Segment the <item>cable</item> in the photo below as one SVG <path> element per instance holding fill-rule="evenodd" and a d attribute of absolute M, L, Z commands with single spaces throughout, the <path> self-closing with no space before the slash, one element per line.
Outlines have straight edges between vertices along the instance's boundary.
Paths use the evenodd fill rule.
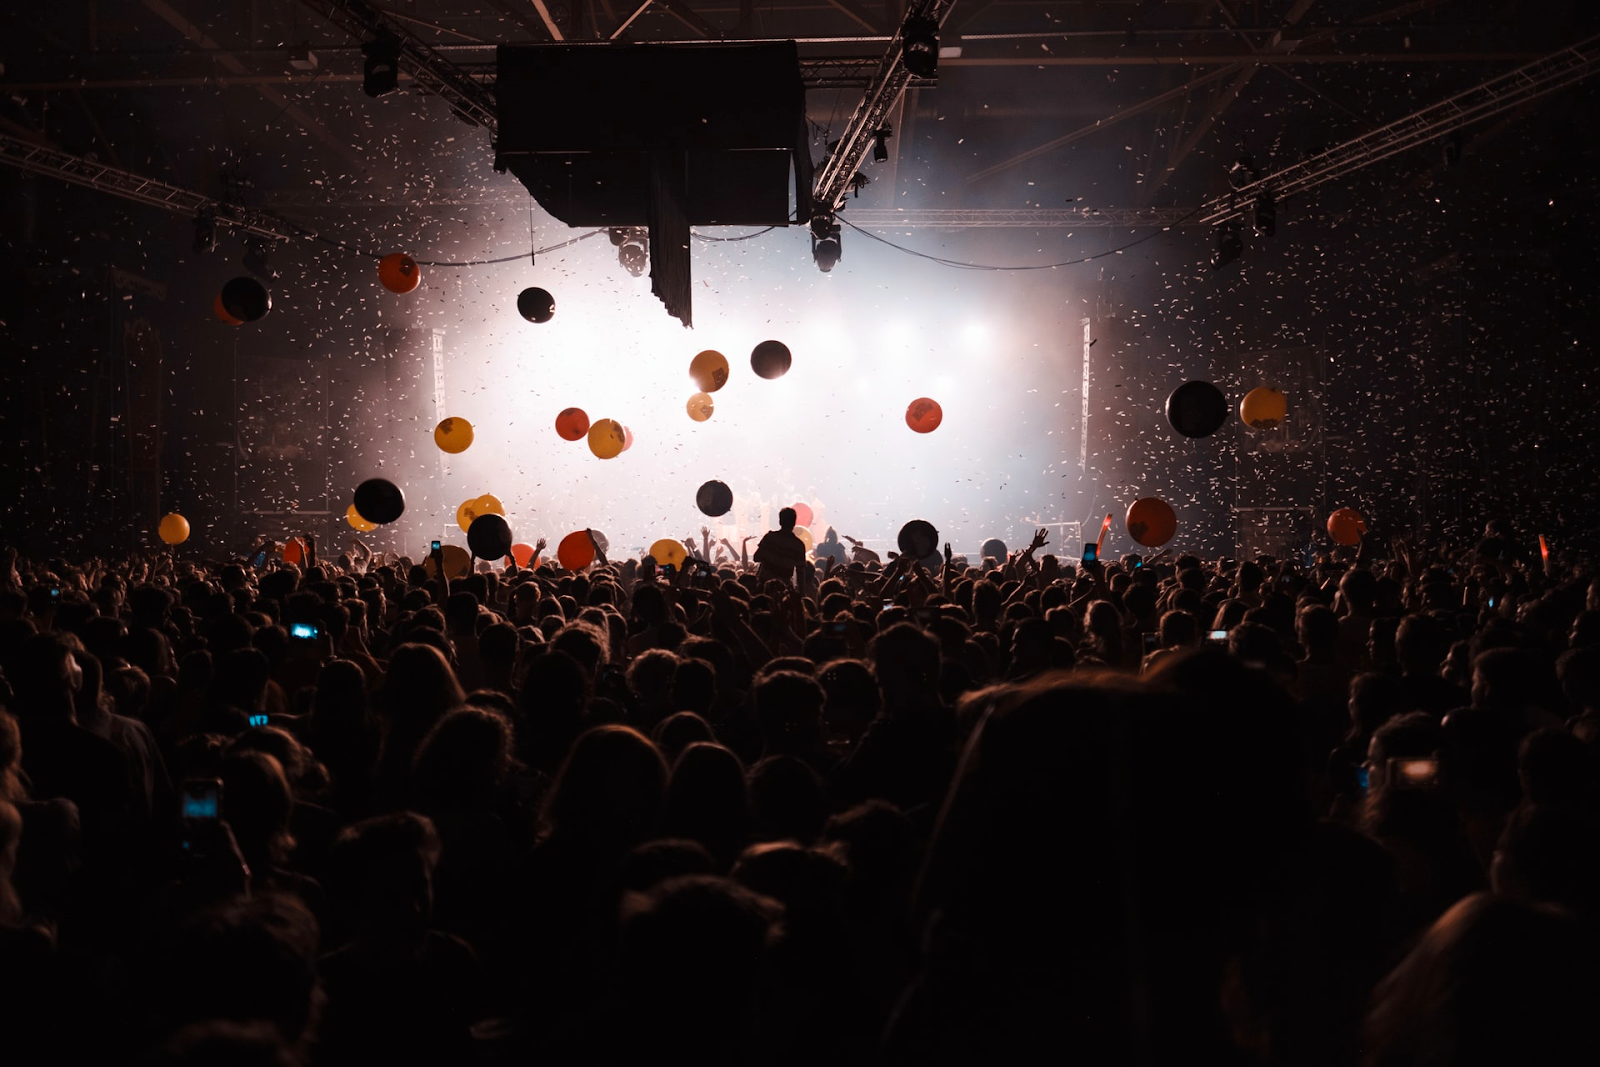
<path fill-rule="evenodd" d="M 739 242 L 749 240 L 769 232 L 777 228 L 776 226 L 770 226 L 749 234 L 731 237 L 716 237 L 692 231 L 692 236 L 705 241 L 714 242 Z"/>
<path fill-rule="evenodd" d="M 1124 245 L 1095 254 L 1071 260 L 1053 263 L 1029 265 L 996 265 L 972 263 L 944 258 L 901 246 L 853 223 L 842 213 L 835 216 L 837 220 L 866 237 L 904 253 L 958 269 L 985 271 L 1022 271 L 1052 269 L 1085 263 L 1123 252 L 1164 233 L 1199 213 L 1204 208 L 1195 208 L 1170 226 L 1149 233 Z"/>
<path fill-rule="evenodd" d="M 510 256 L 470 261 L 417 261 L 419 265 L 437 268 L 459 268 L 501 264 L 518 261 L 559 250 L 596 236 L 608 233 L 608 229 L 603 228 L 590 231 L 559 243 Z M 281 216 L 277 216 L 299 234 L 327 245 L 365 258 L 382 259 L 385 253 L 364 252 L 345 241 L 324 236 Z"/>

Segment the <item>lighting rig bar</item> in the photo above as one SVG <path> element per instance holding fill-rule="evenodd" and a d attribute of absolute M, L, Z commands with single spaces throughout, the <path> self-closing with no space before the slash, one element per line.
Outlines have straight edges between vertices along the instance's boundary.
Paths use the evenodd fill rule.
<path fill-rule="evenodd" d="M 957 229 L 984 228 L 1070 228 L 1159 227 L 1164 229 L 1182 225 L 1199 225 L 1194 210 L 1177 208 L 1149 209 L 877 209 L 852 208 L 848 213 L 849 220 L 856 225 L 880 228 L 934 228 Z"/>
<path fill-rule="evenodd" d="M 1253 181 L 1207 202 L 1195 220 L 1201 224 L 1216 224 L 1242 217 L 1251 212 L 1254 201 L 1264 193 L 1278 199 L 1301 193 L 1468 126 L 1505 113 L 1535 99 L 1578 83 L 1600 68 L 1600 36 L 1594 36 L 1560 50 L 1275 173 Z"/>
<path fill-rule="evenodd" d="M 28 172 L 55 178 L 132 201 L 196 218 L 210 217 L 216 225 L 274 240 L 289 240 L 293 235 L 292 228 L 282 219 L 270 213 L 220 201 L 178 186 L 85 159 L 0 131 L 0 162 Z"/>
<path fill-rule="evenodd" d="M 481 126 L 494 136 L 498 126 L 498 113 L 492 91 L 374 6 L 361 0 L 299 0 L 302 4 L 358 40 L 370 37 L 391 39 L 398 45 L 398 67 L 426 92 L 444 99 L 457 116 L 468 122 Z"/>
<path fill-rule="evenodd" d="M 868 153 L 874 146 L 877 132 L 884 124 L 913 77 L 902 59 L 906 26 L 917 20 L 930 20 L 942 27 L 956 0 L 915 0 L 908 8 L 905 20 L 890 39 L 859 104 L 832 152 L 817 170 L 813 193 L 814 212 L 828 216 L 839 209 L 851 189 L 851 181 Z"/>

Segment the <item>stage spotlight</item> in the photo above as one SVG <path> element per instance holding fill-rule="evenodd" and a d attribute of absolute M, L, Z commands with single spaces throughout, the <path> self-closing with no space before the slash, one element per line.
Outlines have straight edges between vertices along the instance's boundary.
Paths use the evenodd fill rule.
<path fill-rule="evenodd" d="M 1242 254 L 1243 245 L 1237 224 L 1232 221 L 1222 223 L 1217 229 L 1216 249 L 1211 261 L 1212 270 L 1218 270 L 1238 260 Z"/>
<path fill-rule="evenodd" d="M 1250 156 L 1244 154 L 1229 167 L 1228 176 L 1231 187 L 1237 191 L 1258 180 L 1261 176 L 1259 169 L 1255 166 Z"/>
<path fill-rule="evenodd" d="M 875 140 L 873 152 L 874 161 L 881 162 L 887 161 L 889 157 L 887 142 L 892 132 L 890 127 L 886 126 L 877 130 L 874 135 Z"/>
<path fill-rule="evenodd" d="M 939 25 L 934 19 L 914 15 L 907 18 L 902 27 L 902 58 L 907 71 L 915 77 L 927 79 L 936 76 L 939 47 Z"/>
<path fill-rule="evenodd" d="M 396 90 L 398 86 L 400 48 L 400 40 L 391 32 L 385 29 L 379 31 L 376 37 L 362 45 L 362 52 L 365 57 L 364 66 L 363 91 L 370 97 L 377 97 Z"/>
<path fill-rule="evenodd" d="M 1457 167 L 1460 163 L 1464 148 L 1464 137 L 1460 131 L 1455 131 L 1445 138 L 1442 144 L 1442 150 L 1443 164 L 1447 169 Z"/>
<path fill-rule="evenodd" d="M 214 215 L 208 212 L 204 212 L 195 216 L 194 221 L 194 233 L 193 250 L 197 253 L 210 253 L 216 251 L 217 245 L 216 228 Z"/>
<path fill-rule="evenodd" d="M 824 273 L 830 272 L 837 264 L 842 256 L 841 227 L 830 215 L 817 215 L 811 221 L 813 258 L 817 267 Z"/>
<path fill-rule="evenodd" d="M 648 242 L 648 229 L 640 227 L 614 227 L 609 232 L 610 241 L 618 248 L 618 261 L 629 274 L 638 277 L 645 273 L 649 265 Z"/>
<path fill-rule="evenodd" d="M 1276 203 L 1271 193 L 1264 191 L 1256 197 L 1253 204 L 1252 227 L 1255 234 L 1259 236 L 1270 237 L 1274 236 L 1276 231 Z"/>
<path fill-rule="evenodd" d="M 268 255 L 268 246 L 262 238 L 251 237 L 246 240 L 245 250 L 241 258 L 241 263 L 249 273 L 265 281 L 276 281 L 280 273 L 270 266 Z"/>

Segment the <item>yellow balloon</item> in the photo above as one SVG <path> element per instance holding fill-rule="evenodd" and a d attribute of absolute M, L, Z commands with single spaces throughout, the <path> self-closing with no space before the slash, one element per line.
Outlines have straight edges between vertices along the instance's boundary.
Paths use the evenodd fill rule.
<path fill-rule="evenodd" d="M 729 375 L 730 366 L 728 360 L 719 352 L 712 350 L 705 350 L 696 355 L 690 364 L 690 375 L 699 390 L 706 393 L 716 392 L 725 385 Z"/>
<path fill-rule="evenodd" d="M 462 418 L 446 417 L 435 427 L 434 436 L 437 447 L 446 453 L 457 454 L 465 451 L 474 441 L 474 431 L 471 423 Z"/>
<path fill-rule="evenodd" d="M 472 572 L 472 558 L 469 552 L 457 545 L 444 545 L 441 550 L 446 577 L 453 579 L 466 577 Z M 437 566 L 430 554 L 423 562 L 424 569 L 429 577 L 435 577 Z"/>
<path fill-rule="evenodd" d="M 804 544 L 807 553 L 813 552 L 815 547 L 814 538 L 808 528 L 800 526 L 795 526 L 794 532 Z"/>
<path fill-rule="evenodd" d="M 699 392 L 691 396 L 687 402 L 686 409 L 689 416 L 693 421 L 700 422 L 707 421 L 712 416 L 714 409 L 714 401 L 706 392 Z"/>
<path fill-rule="evenodd" d="M 177 545 L 187 540 L 190 535 L 190 526 L 186 518 L 176 513 L 169 513 L 161 519 L 158 528 L 158 536 L 165 543 L 169 545 Z"/>
<path fill-rule="evenodd" d="M 475 498 L 463 502 L 458 508 L 456 517 L 459 528 L 464 532 L 468 531 L 472 522 L 479 513 L 479 502 L 481 498 Z"/>
<path fill-rule="evenodd" d="M 592 454 L 601 459 L 613 459 L 622 452 L 626 444 L 626 432 L 619 422 L 611 419 L 600 419 L 591 424 L 588 434 L 588 444 Z"/>
<path fill-rule="evenodd" d="M 1287 414 L 1287 397 L 1281 392 L 1265 386 L 1254 389 L 1247 393 L 1240 403 L 1240 417 L 1247 425 L 1257 429 L 1272 429 L 1282 424 Z"/>
<path fill-rule="evenodd" d="M 680 541 L 668 537 L 657 541 L 650 548 L 650 556 L 654 558 L 658 565 L 670 565 L 676 568 L 681 567 L 687 557 L 687 551 Z"/>
<path fill-rule="evenodd" d="M 358 513 L 356 507 L 352 504 L 347 509 L 346 520 L 349 525 L 359 532 L 371 532 L 377 528 L 377 524 L 371 523 Z"/>
<path fill-rule="evenodd" d="M 500 500 L 492 494 L 485 494 L 476 500 L 476 511 L 478 515 L 489 514 L 504 516 L 505 510 Z"/>

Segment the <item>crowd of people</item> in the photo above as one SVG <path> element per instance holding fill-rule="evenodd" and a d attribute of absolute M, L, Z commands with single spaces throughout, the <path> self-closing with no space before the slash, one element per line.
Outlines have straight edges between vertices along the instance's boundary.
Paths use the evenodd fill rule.
<path fill-rule="evenodd" d="M 0 1064 L 323 1065 L 399 1063 L 698 1064 L 1172 1063 L 1433 1065 L 1600 1062 L 1590 1011 L 1600 996 L 1593 922 L 1600 903 L 1600 584 L 1580 559 L 1543 559 L 1500 524 L 1462 550 L 1369 542 L 1306 566 L 1270 558 L 1210 561 L 1172 553 L 1087 564 L 1049 554 L 1045 536 L 1004 559 L 807 556 L 789 517 L 756 548 L 671 569 L 603 556 L 584 569 L 495 567 L 450 579 L 440 557 L 392 562 L 359 550 L 333 558 L 200 560 L 173 554 L 73 561 L 0 556 Z"/>

